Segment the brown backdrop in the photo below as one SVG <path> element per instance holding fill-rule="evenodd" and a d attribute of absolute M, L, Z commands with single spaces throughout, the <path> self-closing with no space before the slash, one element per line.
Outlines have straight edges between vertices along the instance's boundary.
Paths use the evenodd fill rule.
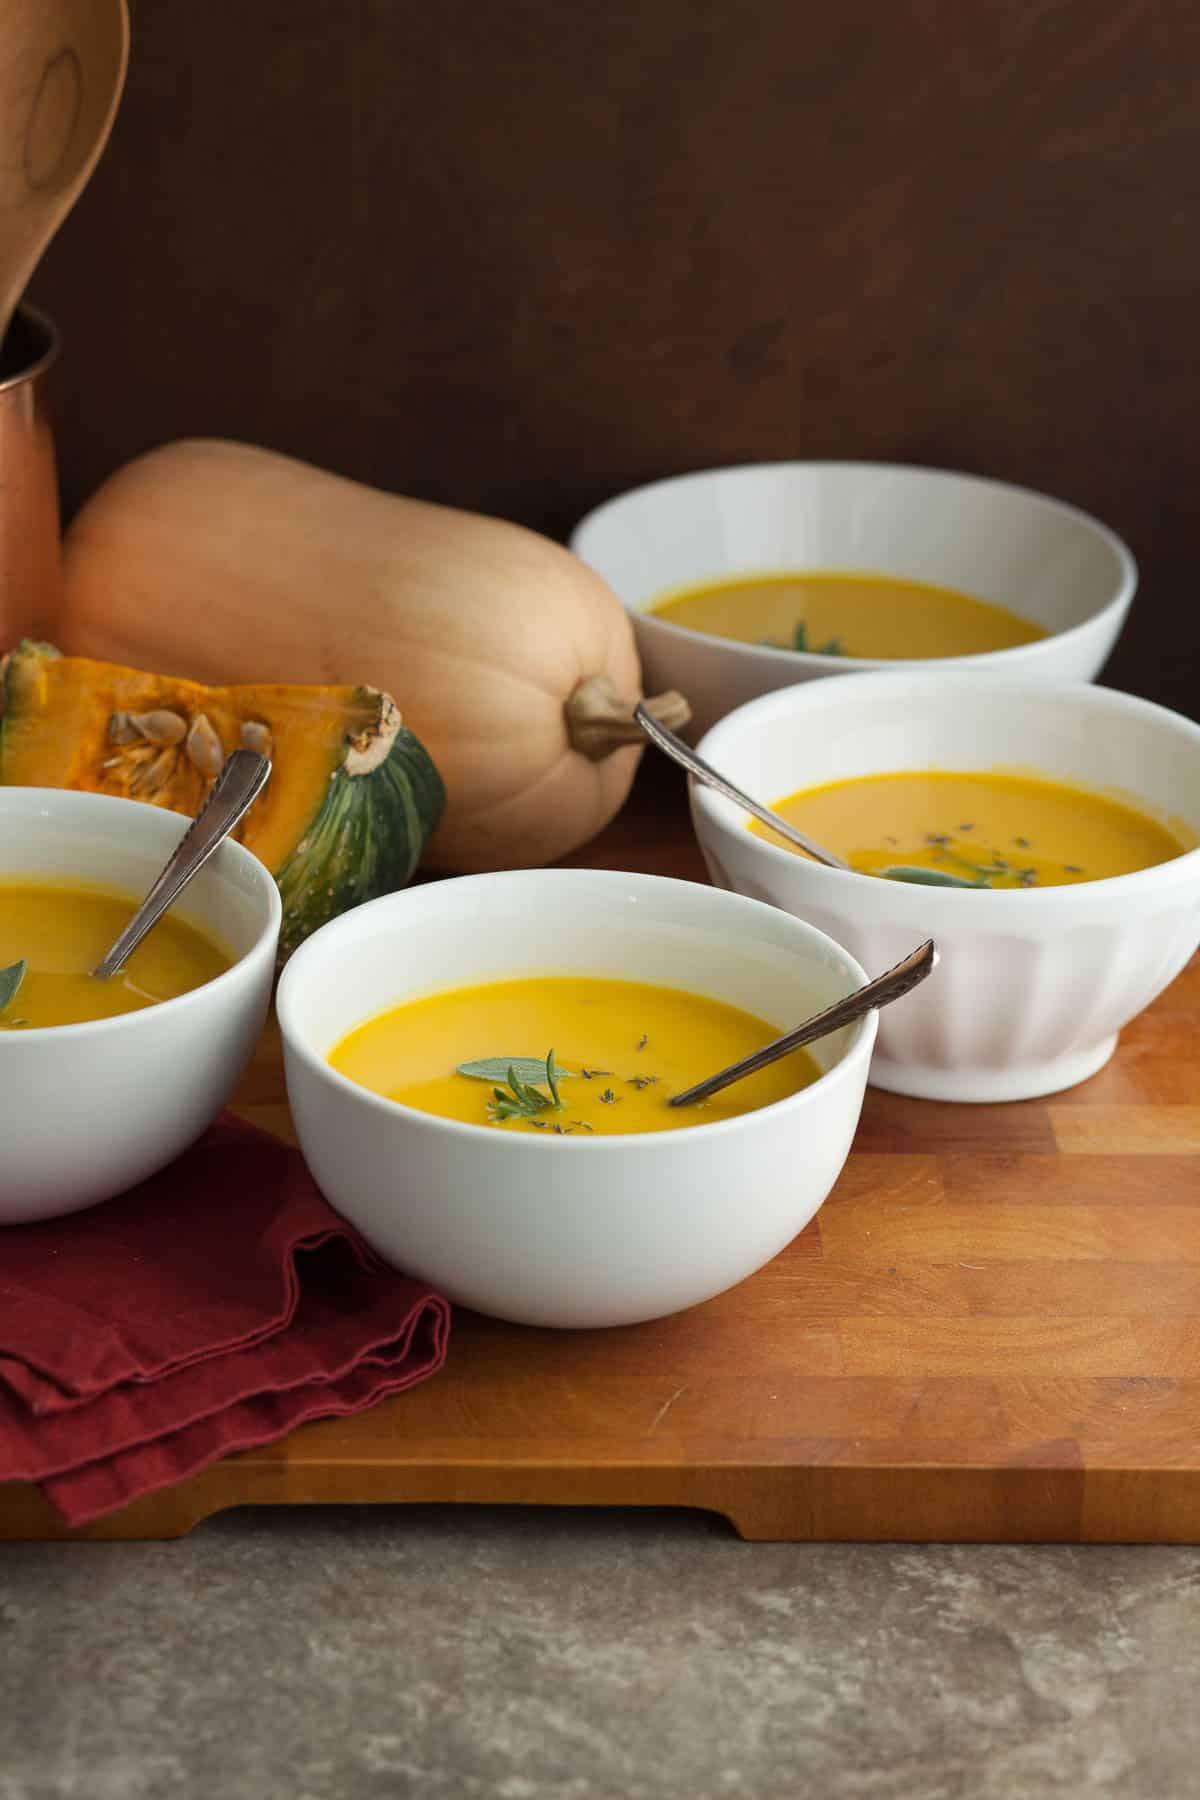
<path fill-rule="evenodd" d="M 429 9 L 387 0 L 136 0 L 130 84 L 109 152 L 33 288 L 67 335 L 58 431 L 67 509 L 126 457 L 174 435 L 225 433 L 272 445 L 382 486 L 510 515 L 559 535 L 601 496 L 660 473 L 756 457 L 865 456 L 950 465 L 1031 483 L 1093 509 L 1128 536 L 1143 569 L 1142 595 L 1107 679 L 1197 711 L 1200 615 L 1193 598 L 1200 542 L 1195 493 L 1200 256 L 1200 10 L 1185 0 L 783 0 L 443 0 Z"/>

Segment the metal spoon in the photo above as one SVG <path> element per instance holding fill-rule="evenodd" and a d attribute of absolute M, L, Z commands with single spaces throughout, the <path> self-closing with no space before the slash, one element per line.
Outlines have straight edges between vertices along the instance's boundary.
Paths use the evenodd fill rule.
<path fill-rule="evenodd" d="M 647 737 L 660 749 L 700 781 L 736 804 L 819 862 L 833 868 L 849 870 L 850 864 L 805 835 L 772 810 L 753 799 L 704 761 L 676 734 L 653 718 L 640 701 L 634 710 L 633 717 Z"/>
<path fill-rule="evenodd" d="M 101 980 L 114 976 L 191 879 L 203 867 L 248 810 L 269 779 L 272 764 L 267 757 L 243 748 L 231 753 L 206 800 L 136 912 L 92 974 Z"/>
<path fill-rule="evenodd" d="M 924 943 L 891 969 L 772 1042 L 670 1099 L 667 1105 L 678 1108 L 701 1101 L 808 1044 L 903 996 L 927 978 L 940 958 L 932 938 Z"/>
<path fill-rule="evenodd" d="M 48 245 L 85 186 L 109 138 L 124 83 L 128 57 L 129 25 L 126 0 L 0 0 L 0 277 L 0 344 L 14 309 Z"/>
<path fill-rule="evenodd" d="M 772 810 L 749 796 L 697 755 L 683 740 L 656 720 L 639 701 L 632 715 L 647 737 L 660 749 L 697 779 L 737 805 L 821 864 L 844 871 L 855 872 L 849 863 L 810 838 Z M 974 880 L 958 877 L 940 869 L 911 865 L 893 865 L 878 871 L 878 876 L 914 884 L 948 888 L 970 889 L 991 888 L 991 883 L 981 871 Z"/>

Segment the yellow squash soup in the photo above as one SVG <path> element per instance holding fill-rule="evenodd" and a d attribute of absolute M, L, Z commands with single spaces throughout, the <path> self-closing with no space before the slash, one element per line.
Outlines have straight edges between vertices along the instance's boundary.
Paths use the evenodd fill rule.
<path fill-rule="evenodd" d="M 1008 609 L 944 587 L 871 574 L 794 572 L 722 580 L 692 587 L 662 598 L 651 610 L 663 620 L 708 634 L 745 643 L 767 643 L 779 648 L 879 659 L 942 658 L 995 651 L 1042 639 L 1047 632 Z"/>
<path fill-rule="evenodd" d="M 670 1097 L 776 1037 L 780 1030 L 757 1017 L 716 1000 L 667 987 L 600 978 L 536 977 L 449 990 L 406 1003 L 358 1026 L 337 1044 L 327 1060 L 342 1074 L 385 1097 L 445 1118 L 522 1132 L 587 1136 L 666 1131 L 732 1117 L 783 1099 L 817 1080 L 820 1070 L 801 1050 L 705 1102 L 677 1110 L 666 1105 Z M 488 1067 L 485 1079 L 457 1072 L 460 1067 L 482 1062 Z M 552 1048 L 559 1105 L 544 1066 Z M 508 1066 L 519 1061 L 516 1091 L 507 1082 Z"/>
<path fill-rule="evenodd" d="M 232 958 L 193 926 L 169 914 L 158 923 L 115 978 L 101 982 L 89 974 L 131 918 L 140 898 L 105 889 L 56 883 L 0 883 L 0 971 L 24 961 L 26 968 L 20 985 L 0 1015 L 0 1030 L 80 1023 L 135 1011 L 184 993 L 216 977 L 230 966 Z"/>
<path fill-rule="evenodd" d="M 772 804 L 775 811 L 863 873 L 881 875 L 897 867 L 929 869 L 979 885 L 1001 888 L 1025 888 L 1076 883 L 1121 875 L 1162 863 L 1183 853 L 1186 846 L 1157 821 L 1110 797 L 1032 775 L 914 771 L 843 780 L 799 792 Z M 771 829 L 754 822 L 752 831 L 790 849 Z"/>

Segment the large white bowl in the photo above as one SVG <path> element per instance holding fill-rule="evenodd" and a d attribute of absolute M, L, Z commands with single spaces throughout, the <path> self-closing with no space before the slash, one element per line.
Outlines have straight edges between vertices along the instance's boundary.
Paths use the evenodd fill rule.
<path fill-rule="evenodd" d="M 934 936 L 942 955 L 935 977 L 883 1012 L 871 1083 L 903 1094 L 957 1101 L 1003 1101 L 1030 1097 L 1069 1087 L 1101 1068 L 1115 1049 L 1117 1033 L 1181 971 L 1200 941 L 1200 848 L 1158 866 L 1117 878 L 1027 891 L 969 891 L 910 885 L 822 866 L 751 833 L 742 809 L 693 782 L 693 823 L 714 882 L 781 907 L 837 938 L 872 970 L 889 966 L 922 937 Z M 1138 796 L 1146 808 L 1200 835 L 1200 726 L 1152 703 L 1086 684 L 1025 688 L 1001 678 L 892 673 L 801 685 L 763 697 L 731 714 L 704 737 L 699 753 L 746 792 L 769 805 L 795 790 L 843 778 L 910 769 L 982 770 L 1013 765 Z"/>
<path fill-rule="evenodd" d="M 226 842 L 177 903 L 177 913 L 214 937 L 238 958 L 225 973 L 189 993 L 133 1013 L 77 1025 L 0 1032 L 0 1224 L 57 1216 L 112 1197 L 161 1169 L 204 1131 L 233 1090 L 254 1049 L 269 1003 L 281 910 L 277 885 L 257 858 L 235 842 Z M 0 881 L 49 877 L 115 886 L 140 899 L 191 822 L 183 817 L 139 802 L 70 790 L 0 787 Z"/>
<path fill-rule="evenodd" d="M 563 1327 L 611 1326 L 666 1315 L 723 1291 L 770 1260 L 814 1216 L 843 1166 L 858 1120 L 876 1027 L 874 1015 L 813 1047 L 823 1078 L 787 1100 L 730 1120 L 657 1134 L 592 1138 L 533 1136 L 449 1121 L 379 1097 L 331 1069 L 325 1057 L 347 1030 L 382 1010 L 433 990 L 531 973 L 612 975 L 699 991 L 756 1012 L 784 1029 L 863 983 L 864 972 L 835 942 L 782 913 L 701 885 L 645 875 L 571 869 L 508 872 L 454 880 L 387 896 L 330 922 L 297 951 L 282 974 L 277 997 L 290 1103 L 301 1148 L 322 1191 L 388 1261 L 477 1310 L 526 1324 Z"/>
<path fill-rule="evenodd" d="M 724 640 L 661 619 L 648 609 L 669 590 L 689 584 L 789 570 L 868 572 L 946 586 L 1004 606 L 1047 629 L 1050 637 L 1010 649 L 942 661 L 905 661 L 903 668 L 1009 672 L 1025 680 L 1089 681 L 1098 674 L 1118 638 L 1137 585 L 1137 569 L 1129 549 L 1110 529 L 1074 507 L 1024 488 L 974 476 L 910 466 L 844 462 L 754 464 L 683 475 L 631 490 L 594 510 L 574 529 L 569 546 L 607 581 L 632 615 L 648 693 L 677 687 L 693 706 L 693 737 L 738 705 L 769 691 L 814 678 L 897 667 L 894 660 L 828 657 Z"/>

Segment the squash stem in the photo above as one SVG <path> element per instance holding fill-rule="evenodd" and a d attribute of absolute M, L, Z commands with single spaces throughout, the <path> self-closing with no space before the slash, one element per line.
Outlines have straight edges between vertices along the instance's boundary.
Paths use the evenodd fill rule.
<path fill-rule="evenodd" d="M 637 700 L 621 698 L 608 675 L 598 675 L 581 680 L 563 705 L 570 746 L 591 761 L 601 761 L 621 746 L 645 743 L 644 736 L 633 715 Z M 657 721 L 672 730 L 678 730 L 691 719 L 691 709 L 684 696 L 672 690 L 644 701 L 645 708 Z"/>

